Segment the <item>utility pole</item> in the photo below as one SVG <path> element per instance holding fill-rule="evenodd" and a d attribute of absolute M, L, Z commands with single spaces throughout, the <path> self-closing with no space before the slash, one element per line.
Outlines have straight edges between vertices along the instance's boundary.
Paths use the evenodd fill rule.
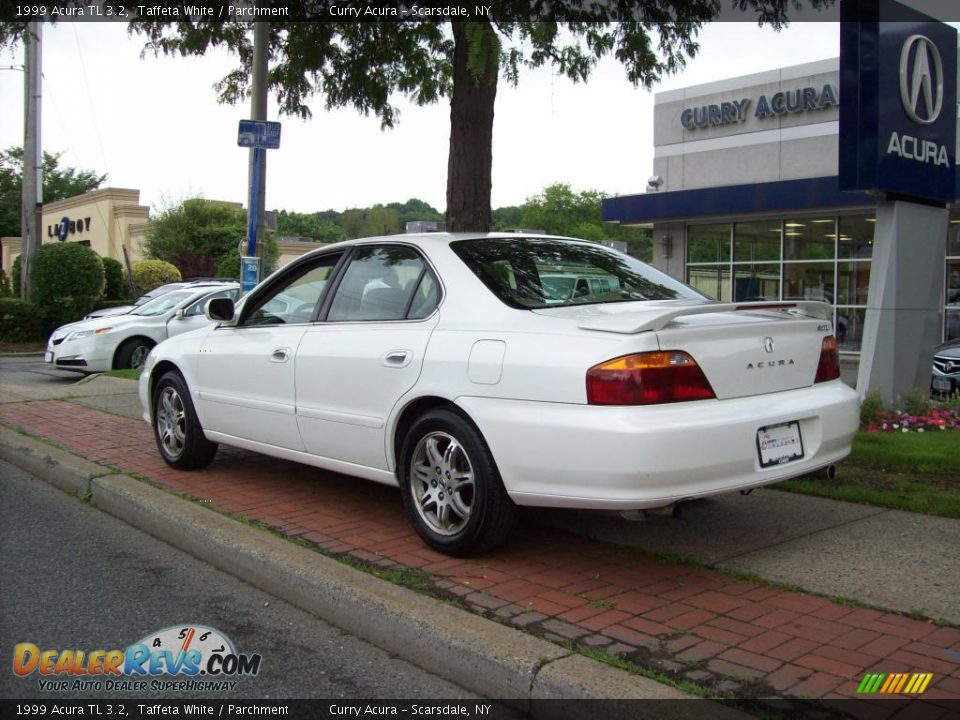
<path fill-rule="evenodd" d="M 270 25 L 266 22 L 254 22 L 254 50 L 253 59 L 251 120 L 264 122 L 267 118 L 267 84 L 269 31 Z M 262 277 L 264 252 L 266 163 L 266 152 L 259 148 L 251 148 L 249 164 L 249 182 L 251 190 L 251 198 L 256 193 L 258 211 L 255 230 L 255 248 L 250 248 L 261 258 L 260 273 Z M 259 172 L 255 172 L 257 154 L 259 154 Z"/>
<path fill-rule="evenodd" d="M 21 220 L 22 254 L 20 295 L 28 301 L 31 296 L 30 268 L 41 243 L 40 233 L 42 226 L 42 162 L 40 122 L 41 108 L 41 22 L 30 22 L 25 37 L 24 134 L 22 175 Z"/>

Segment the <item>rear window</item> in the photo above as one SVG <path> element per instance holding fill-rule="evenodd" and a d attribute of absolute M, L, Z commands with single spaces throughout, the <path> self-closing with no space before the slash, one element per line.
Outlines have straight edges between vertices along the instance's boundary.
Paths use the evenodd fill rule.
<path fill-rule="evenodd" d="M 702 295 L 682 283 L 634 258 L 597 245 L 550 239 L 520 238 L 462 240 L 451 242 L 451 248 L 500 300 L 513 307 L 531 309 L 559 306 L 651 300 L 704 299 Z"/>

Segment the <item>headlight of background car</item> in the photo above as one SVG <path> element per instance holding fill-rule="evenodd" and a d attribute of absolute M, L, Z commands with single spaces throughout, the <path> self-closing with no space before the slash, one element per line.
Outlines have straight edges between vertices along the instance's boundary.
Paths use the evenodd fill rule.
<path fill-rule="evenodd" d="M 97 334 L 101 334 L 110 331 L 113 327 L 107 327 L 94 330 L 73 331 L 66 339 L 67 341 L 71 341 Z"/>

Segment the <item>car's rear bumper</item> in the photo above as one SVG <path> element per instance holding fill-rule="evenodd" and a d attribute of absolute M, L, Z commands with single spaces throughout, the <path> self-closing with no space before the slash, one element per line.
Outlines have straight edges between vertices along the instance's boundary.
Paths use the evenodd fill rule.
<path fill-rule="evenodd" d="M 801 389 L 724 401 L 713 400 L 645 407 L 609 407 L 465 397 L 457 401 L 478 425 L 494 455 L 507 490 L 515 502 L 522 505 L 607 509 L 634 509 L 663 506 L 680 500 L 750 488 L 809 473 L 846 457 L 859 424 L 859 397 L 839 380 Z M 794 421 L 799 422 L 804 452 L 803 458 L 772 467 L 761 468 L 756 437 L 760 428 Z"/>

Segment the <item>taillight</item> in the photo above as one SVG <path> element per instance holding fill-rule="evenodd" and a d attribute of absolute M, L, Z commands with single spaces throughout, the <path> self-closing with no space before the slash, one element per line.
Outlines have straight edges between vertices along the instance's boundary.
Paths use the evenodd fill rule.
<path fill-rule="evenodd" d="M 689 354 L 678 351 L 640 353 L 619 357 L 591 367 L 586 374 L 587 402 L 592 405 L 649 405 L 715 398 L 715 394 L 700 368 Z"/>
<path fill-rule="evenodd" d="M 820 356 L 815 378 L 815 383 L 818 383 L 836 379 L 840 377 L 839 357 L 837 343 L 835 336 L 825 336 L 822 342 Z"/>

